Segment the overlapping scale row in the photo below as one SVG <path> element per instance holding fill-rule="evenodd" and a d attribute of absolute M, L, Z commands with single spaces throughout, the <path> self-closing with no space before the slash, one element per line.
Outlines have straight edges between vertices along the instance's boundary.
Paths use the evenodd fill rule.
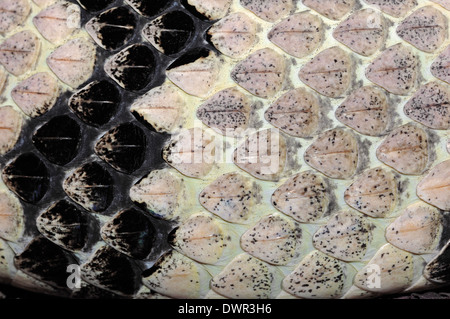
<path fill-rule="evenodd" d="M 442 10 L 446 1 L 404 1 L 277 0 L 153 1 L 151 5 L 142 0 L 57 2 L 35 1 L 4 2 L 5 10 L 0 17 L 0 32 L 6 37 L 0 46 L 3 79 L 12 100 L 0 108 L 3 163 L 2 179 L 8 190 L 2 193 L 0 278 L 17 286 L 81 298 L 370 298 L 385 294 L 414 292 L 449 283 L 447 234 L 449 202 L 448 115 L 448 37 L 446 27 L 450 13 Z M 66 284 L 66 265 L 80 266 L 81 287 L 72 291 Z M 30 223 L 38 226 L 27 243 L 16 244 Z M 17 14 L 7 15 L 11 5 Z"/>

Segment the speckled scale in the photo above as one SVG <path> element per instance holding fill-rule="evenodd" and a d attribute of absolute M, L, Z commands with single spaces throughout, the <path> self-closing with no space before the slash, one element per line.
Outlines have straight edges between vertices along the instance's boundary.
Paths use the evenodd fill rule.
<path fill-rule="evenodd" d="M 113 118 L 116 113 L 121 100 L 121 97 L 118 90 L 115 85 L 105 80 L 91 82 L 73 94 L 70 98 L 68 104 L 71 110 L 86 124 L 98 127 L 108 123 Z"/>
<path fill-rule="evenodd" d="M 257 195 L 256 190 L 253 186 L 250 178 L 236 172 L 233 172 L 222 175 L 202 190 L 199 196 L 199 201 L 201 205 L 214 214 L 229 222 L 236 223 L 244 223 L 251 217 L 252 209 L 255 204 Z"/>
<path fill-rule="evenodd" d="M 108 245 L 104 245 L 99 248 L 91 255 L 87 261 L 80 266 L 80 272 L 82 279 L 93 285 L 122 296 L 129 297 L 133 296 L 138 290 L 141 285 L 140 280 L 140 271 L 133 260 Z"/>
<path fill-rule="evenodd" d="M 441 284 L 446 284 L 450 283 L 450 275 L 449 277 L 450 269 L 450 262 L 449 264 L 450 256 L 450 241 L 448 241 L 435 257 L 427 264 L 424 270 L 424 277 L 434 283 Z"/>
<path fill-rule="evenodd" d="M 302 231 L 298 224 L 278 213 L 274 213 L 261 218 L 256 225 L 246 231 L 240 238 L 240 244 L 243 250 L 255 257 L 274 265 L 285 265 L 292 261 L 293 258 L 298 257 L 298 250 L 301 245 L 302 235 Z"/>
<path fill-rule="evenodd" d="M 30 4 L 28 0 L 5 0 L 0 3 L 0 34 L 4 35 L 5 34 L 11 31 L 26 20 L 31 10 Z"/>
<path fill-rule="evenodd" d="M 125 2 L 129 5 L 137 12 L 142 15 L 146 17 L 152 17 L 157 15 L 161 13 L 170 6 L 173 2 L 172 0 L 154 0 L 150 2 L 146 0 L 125 0 Z"/>
<path fill-rule="evenodd" d="M 354 284 L 361 289 L 377 293 L 392 294 L 403 290 L 411 285 L 414 277 L 414 266 L 413 257 L 411 253 L 402 250 L 388 243 L 380 248 L 368 263 L 368 264 L 358 271 L 354 279 Z M 375 283 L 374 281 L 374 275 L 378 277 Z"/>
<path fill-rule="evenodd" d="M 409 123 L 396 128 L 388 135 L 378 147 L 376 153 L 377 158 L 382 162 L 390 166 L 402 174 L 411 175 L 420 175 L 425 169 L 428 163 L 428 140 L 427 133 L 421 128 L 413 124 Z"/>
<path fill-rule="evenodd" d="M 71 264 L 77 264 L 75 258 L 69 253 L 43 236 L 41 235 L 32 240 L 21 253 L 15 256 L 14 261 L 15 266 L 19 269 L 32 277 L 63 291 L 68 290 L 66 282 L 67 278 L 67 266 Z"/>
<path fill-rule="evenodd" d="M 282 49 L 287 53 L 298 58 L 302 58 L 314 52 L 323 43 L 324 37 L 324 26 L 322 21 L 319 16 L 306 12 L 302 12 L 291 15 L 273 26 L 267 36 L 270 41 Z"/>
<path fill-rule="evenodd" d="M 178 218 L 178 211 L 181 205 L 184 192 L 184 182 L 182 178 L 169 169 L 163 169 L 159 170 L 154 170 L 133 185 L 130 189 L 130 199 L 141 206 L 153 215 L 168 220 L 173 220 Z"/>
<path fill-rule="evenodd" d="M 197 299 L 203 296 L 205 283 L 207 284 L 211 277 L 201 266 L 185 256 L 173 250 L 161 256 L 152 267 L 146 270 L 142 274 L 142 283 L 153 291 L 172 298 L 187 299 Z"/>
<path fill-rule="evenodd" d="M 295 5 L 293 0 L 240 0 L 240 4 L 245 8 L 253 12 L 257 16 L 262 19 L 269 22 L 274 22 L 288 15 L 295 9 Z"/>
<path fill-rule="evenodd" d="M 187 14 L 182 11 L 170 11 L 151 21 L 143 28 L 142 33 L 145 39 L 149 41 L 160 52 L 166 55 L 173 55 L 185 49 L 189 44 L 195 32 L 194 20 Z"/>
<path fill-rule="evenodd" d="M 49 111 L 55 104 L 60 91 L 59 89 L 59 85 L 55 77 L 48 72 L 38 72 L 18 83 L 11 91 L 11 96 L 14 101 L 26 115 L 34 118 L 42 115 Z"/>
<path fill-rule="evenodd" d="M 53 204 L 47 209 L 39 214 L 36 220 L 36 226 L 40 233 L 55 244 L 67 250 L 75 252 L 86 250 L 92 242 L 98 238 L 98 228 L 97 221 L 90 215 L 86 212 L 79 209 L 73 204 L 66 200 L 62 200 Z"/>
<path fill-rule="evenodd" d="M 14 34 L 3 41 L 0 45 L 0 62 L 7 71 L 15 76 L 19 76 L 25 73 L 31 69 L 37 61 L 40 51 L 41 43 L 39 37 L 33 31 L 25 30 Z"/>
<path fill-rule="evenodd" d="M 306 171 L 292 176 L 276 189 L 271 198 L 272 204 L 278 210 L 300 222 L 307 223 L 313 222 L 321 218 L 327 211 L 329 203 L 329 191 L 325 180 L 319 175 L 311 171 Z"/>
<path fill-rule="evenodd" d="M 274 50 L 270 48 L 265 48 L 256 51 L 237 64 L 231 72 L 231 77 L 237 84 L 258 97 L 265 98 L 273 97 L 277 92 L 281 90 L 285 80 L 286 66 L 285 58 Z"/>
<path fill-rule="evenodd" d="M 75 89 L 88 80 L 91 76 L 93 72 L 96 59 L 96 49 L 92 41 L 82 38 L 75 38 L 66 42 L 54 50 L 47 58 L 47 64 L 60 80 Z"/>
<path fill-rule="evenodd" d="M 393 174 L 385 169 L 380 167 L 375 167 L 377 168 L 369 169 L 358 175 L 356 178 L 344 192 L 344 199 L 347 204 L 353 208 L 371 217 L 378 218 L 384 218 L 394 210 L 398 200 L 398 187 L 397 182 Z"/>
<path fill-rule="evenodd" d="M 65 165 L 74 159 L 78 152 L 81 142 L 82 133 L 79 124 L 73 119 L 65 115 L 64 115 L 54 117 L 37 129 L 32 138 L 33 143 L 36 148 L 51 162 L 58 165 Z"/>
<path fill-rule="evenodd" d="M 448 36 L 448 20 L 438 9 L 432 6 L 425 6 L 415 11 L 400 23 L 396 30 L 397 34 L 404 40 L 410 43 L 420 50 L 430 53 L 438 49 L 444 42 Z"/>
<path fill-rule="evenodd" d="M 5 154 L 13 149 L 20 137 L 24 120 L 22 114 L 16 110 L 11 106 L 7 105 L 0 108 L 0 153 L 1 155 Z"/>
<path fill-rule="evenodd" d="M 353 69 L 351 56 L 345 51 L 338 46 L 334 46 L 323 50 L 303 66 L 298 73 L 300 80 L 321 94 L 333 98 L 337 98 L 344 94 L 350 86 L 353 76 Z"/>
<path fill-rule="evenodd" d="M 214 136 L 201 128 L 196 127 L 196 128 L 182 130 L 171 138 L 163 149 L 163 159 L 170 165 L 188 177 L 199 178 L 205 177 L 211 170 L 215 162 L 215 147 Z"/>
<path fill-rule="evenodd" d="M 417 92 L 408 100 L 403 109 L 405 114 L 412 119 L 432 129 L 445 130 L 450 128 L 450 90 L 446 84 L 442 84 L 438 82 L 432 81 L 421 86 Z"/>
<path fill-rule="evenodd" d="M 33 203 L 39 202 L 45 196 L 50 184 L 50 178 L 47 167 L 42 160 L 33 153 L 27 152 L 21 154 L 10 162 L 3 168 L 2 175 L 3 181 L 6 185 L 12 191 L 21 199 L 26 202 Z"/>
<path fill-rule="evenodd" d="M 115 169 L 122 172 L 129 174 L 140 168 L 145 159 L 147 141 L 143 130 L 132 122 L 128 123 L 124 123 L 110 130 L 99 139 L 94 148 L 97 155 Z"/>
<path fill-rule="evenodd" d="M 122 253 L 134 259 L 144 259 L 149 255 L 155 242 L 156 230 L 150 219 L 141 212 L 133 208 L 129 208 L 121 211 L 117 213 L 106 223 L 101 227 L 100 234 L 104 241 Z"/>
<path fill-rule="evenodd" d="M 285 133 L 297 137 L 311 137 L 318 129 L 320 117 L 320 104 L 318 98 L 312 93 L 302 88 L 296 88 L 285 93 L 273 103 L 270 106 L 264 113 L 265 119 L 271 124 L 278 128 Z"/>
<path fill-rule="evenodd" d="M 394 220 L 391 224 L 386 227 L 386 239 L 393 245 L 399 248 L 414 254 L 421 254 L 432 253 L 436 249 L 443 230 L 441 216 L 439 210 L 432 206 L 421 202 L 417 202 L 408 206 L 402 211 L 401 215 Z"/>
<path fill-rule="evenodd" d="M 435 206 L 443 210 L 450 210 L 450 199 L 448 191 L 450 187 L 450 160 L 445 160 L 435 165 L 420 181 L 417 185 L 416 191 L 419 198 L 430 204 Z"/>
<path fill-rule="evenodd" d="M 77 0 L 77 1 L 83 9 L 93 12 L 99 11 L 104 9 L 108 6 L 113 3 L 114 0 L 94 0 L 96 1 L 88 0 Z"/>
<path fill-rule="evenodd" d="M 248 96 L 237 89 L 237 88 L 232 87 L 218 92 L 212 96 L 198 107 L 196 113 L 197 117 L 205 124 L 209 126 L 221 134 L 228 136 L 237 136 L 243 134 L 249 125 L 251 110 L 252 112 L 252 101 Z"/>
<path fill-rule="evenodd" d="M 205 17 L 210 20 L 216 20 L 221 19 L 226 17 L 229 12 L 230 7 L 233 0 L 182 0 L 182 3 L 186 3 L 189 10 L 189 6 L 191 6 L 199 13 Z"/>
<path fill-rule="evenodd" d="M 238 255 L 218 274 L 211 279 L 211 289 L 222 296 L 235 299 L 267 299 L 271 297 L 272 287 L 274 275 L 268 265 L 260 260 L 245 253 L 243 253 Z"/>
<path fill-rule="evenodd" d="M 385 19 L 381 13 L 371 9 L 362 9 L 354 13 L 349 17 L 340 23 L 333 31 L 333 37 L 337 40 L 345 45 L 358 54 L 365 56 L 370 56 L 379 50 L 385 43 L 387 36 L 387 27 Z"/>
<path fill-rule="evenodd" d="M 398 43 L 387 48 L 376 58 L 372 62 L 367 68 L 365 72 L 367 79 L 388 91 L 388 92 L 399 95 L 407 95 L 414 87 L 419 74 L 418 59 L 413 50 L 402 43 Z"/>
<path fill-rule="evenodd" d="M 372 232 L 373 226 L 364 215 L 349 211 L 341 211 L 331 216 L 326 225 L 320 227 L 313 235 L 313 244 L 315 248 L 330 256 L 337 258 L 344 261 L 361 261 L 364 257 L 367 251 L 368 247 L 370 247 L 373 236 Z"/>
<path fill-rule="evenodd" d="M 232 155 L 233 161 L 234 164 L 254 177 L 264 180 L 277 181 L 284 171 L 287 159 L 287 148 L 285 138 L 275 129 L 265 129 L 252 134 L 242 143 L 236 148 Z"/>
<path fill-rule="evenodd" d="M 14 242 L 18 240 L 23 235 L 24 229 L 24 219 L 23 208 L 20 202 L 17 198 L 7 191 L 2 191 L 4 192 L 0 192 L 0 238 L 10 241 Z"/>
<path fill-rule="evenodd" d="M 186 101 L 182 93 L 174 84 L 167 83 L 154 88 L 136 99 L 131 106 L 130 110 L 137 119 L 149 125 L 158 132 L 173 132 L 180 128 L 184 122 L 187 105 Z"/>
<path fill-rule="evenodd" d="M 304 257 L 295 269 L 283 279 L 282 284 L 283 290 L 297 297 L 312 299 L 331 299 L 338 298 L 342 295 L 348 266 L 346 263 L 332 257 L 326 255 L 319 251 L 315 250 Z"/>
<path fill-rule="evenodd" d="M 345 100 L 338 107 L 335 112 L 336 119 L 360 133 L 371 136 L 379 136 L 385 132 L 390 121 L 389 118 L 389 107 L 387 98 L 381 89 L 377 89 L 376 87 L 366 86 L 355 90 L 349 94 Z"/>
<path fill-rule="evenodd" d="M 450 45 L 445 48 L 433 62 L 430 67 L 430 70 L 433 76 L 441 80 L 450 84 Z"/>
<path fill-rule="evenodd" d="M 119 48 L 129 42 L 133 35 L 137 24 L 137 20 L 134 14 L 126 7 L 114 7 L 103 12 L 89 20 L 85 25 L 85 29 L 96 43 L 105 50 L 111 51 Z"/>
<path fill-rule="evenodd" d="M 45 39 L 54 44 L 60 43 L 68 39 L 74 32 L 80 28 L 81 11 L 78 5 L 68 2 L 62 1 L 64 2 L 58 2 L 40 11 L 33 19 L 33 23 L 36 28 Z"/>
<path fill-rule="evenodd" d="M 212 25 L 208 32 L 209 39 L 214 46 L 222 53 L 233 58 L 240 58 L 249 53 L 258 40 L 258 24 L 246 14 L 242 12 L 234 12 L 221 19 Z"/>
<path fill-rule="evenodd" d="M 156 66 L 156 59 L 151 49 L 147 46 L 143 44 L 133 44 L 111 56 L 105 61 L 104 68 L 105 72 L 116 82 L 123 88 L 130 91 L 138 91 L 144 88 L 152 81 Z"/>
<path fill-rule="evenodd" d="M 230 244 L 230 240 L 217 220 L 207 214 L 201 213 L 197 213 L 191 215 L 187 220 L 173 230 L 169 235 L 169 243 L 178 251 L 184 255 L 194 260 L 203 264 L 214 264 L 218 262 L 222 256 L 227 245 Z"/>
<path fill-rule="evenodd" d="M 326 131 L 318 135 L 314 141 L 307 149 L 304 154 L 304 159 L 307 164 L 331 178 L 340 179 L 349 179 L 355 174 L 357 167 L 359 154 L 358 147 L 358 143 L 353 132 L 338 128 Z"/>
<path fill-rule="evenodd" d="M 355 0 L 303 0 L 303 4 L 307 6 L 316 11 L 322 15 L 330 19 L 335 20 L 339 20 L 349 12 L 355 5 Z"/>
<path fill-rule="evenodd" d="M 218 79 L 221 65 L 221 59 L 212 51 L 205 49 L 198 50 L 193 50 L 185 54 L 173 62 L 166 70 L 167 78 L 184 91 L 189 94 L 197 97 L 204 98 L 208 97 L 212 91 Z"/>
<path fill-rule="evenodd" d="M 63 183 L 63 189 L 72 200 L 87 210 L 93 212 L 102 212 L 108 208 L 112 201 L 113 193 L 113 180 L 109 172 L 98 163 L 93 161 L 80 167 L 69 173 Z"/>
<path fill-rule="evenodd" d="M 363 0 L 367 3 L 394 17 L 400 18 L 404 16 L 410 11 L 418 4 L 416 0 Z"/>

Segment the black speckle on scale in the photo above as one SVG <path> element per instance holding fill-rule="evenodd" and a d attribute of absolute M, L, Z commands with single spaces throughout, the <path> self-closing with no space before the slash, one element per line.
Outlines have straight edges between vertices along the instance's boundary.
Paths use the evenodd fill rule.
<path fill-rule="evenodd" d="M 3 170 L 3 175 L 2 173 L 3 180 L 10 190 L 14 192 L 17 196 L 26 202 L 33 203 L 39 202 L 46 193 L 48 189 L 50 180 L 46 166 L 39 158 L 39 157 L 32 153 L 25 153 L 20 155 L 6 166 Z"/>

